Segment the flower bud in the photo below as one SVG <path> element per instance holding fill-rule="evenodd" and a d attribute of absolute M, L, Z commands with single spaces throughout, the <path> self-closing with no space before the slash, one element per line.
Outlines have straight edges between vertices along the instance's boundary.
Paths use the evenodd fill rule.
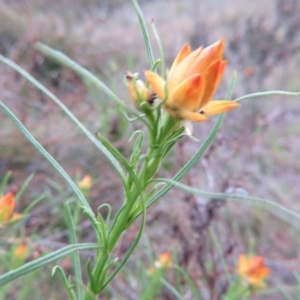
<path fill-rule="evenodd" d="M 140 109 L 140 104 L 143 102 L 147 102 L 151 104 L 152 104 L 153 100 L 153 95 L 149 89 L 147 87 L 142 80 L 134 78 L 136 77 L 136 76 L 130 72 L 127 72 L 126 77 L 127 82 L 127 86 L 129 93 L 130 96 L 134 104 L 137 109 Z"/>

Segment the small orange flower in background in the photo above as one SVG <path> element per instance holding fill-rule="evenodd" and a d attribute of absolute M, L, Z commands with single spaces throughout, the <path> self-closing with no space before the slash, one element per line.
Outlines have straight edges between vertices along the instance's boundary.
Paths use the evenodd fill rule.
<path fill-rule="evenodd" d="M 167 251 L 160 254 L 158 260 L 155 261 L 154 264 L 156 268 L 162 268 L 166 269 L 170 267 L 171 265 L 171 253 L 168 251 Z"/>
<path fill-rule="evenodd" d="M 15 221 L 21 218 L 21 214 L 15 213 L 13 213 L 15 207 L 15 203 L 14 194 L 11 192 L 4 195 L 4 196 L 0 198 L 0 224 L 2 224 L 2 225 L 6 223 Z"/>
<path fill-rule="evenodd" d="M 196 122 L 201 122 L 207 120 L 207 117 L 227 111 L 238 106 L 238 103 L 231 101 L 210 101 L 217 88 L 223 75 L 226 65 L 226 61 L 222 60 L 224 48 L 224 41 L 223 39 L 204 49 L 201 47 L 192 52 L 190 47 L 187 43 L 178 54 L 170 70 L 166 81 L 157 74 L 151 71 L 146 71 L 145 75 L 152 89 L 160 99 L 165 100 L 164 108 L 171 116 Z"/>
<path fill-rule="evenodd" d="M 253 256 L 248 258 L 244 255 L 240 255 L 237 269 L 237 273 L 245 282 L 246 283 L 252 287 L 257 288 L 261 288 L 265 287 L 265 283 L 264 281 L 268 275 L 269 275 L 270 271 L 269 269 L 265 267 L 263 258 L 259 256 Z"/>
<path fill-rule="evenodd" d="M 161 253 L 158 258 L 154 263 L 153 266 L 150 267 L 149 270 L 148 270 L 150 274 L 152 274 L 156 271 L 154 270 L 165 270 L 171 267 L 171 252 L 167 251 Z"/>
<path fill-rule="evenodd" d="M 78 187 L 81 189 L 85 190 L 89 190 L 92 186 L 92 177 L 89 175 L 85 175 L 78 183 Z"/>
<path fill-rule="evenodd" d="M 22 243 L 17 246 L 16 247 L 14 250 L 13 256 L 15 259 L 23 261 L 26 257 L 28 252 L 28 248 L 26 243 Z"/>

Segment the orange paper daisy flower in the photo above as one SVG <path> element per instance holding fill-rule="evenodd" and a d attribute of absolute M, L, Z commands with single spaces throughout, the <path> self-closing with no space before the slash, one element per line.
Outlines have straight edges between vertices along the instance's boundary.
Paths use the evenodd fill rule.
<path fill-rule="evenodd" d="M 237 269 L 237 273 L 246 283 L 255 288 L 261 288 L 265 286 L 265 285 L 264 281 L 270 272 L 270 270 L 269 269 L 265 267 L 264 263 L 263 258 L 259 256 L 255 256 L 248 258 L 244 255 L 240 255 Z"/>
<path fill-rule="evenodd" d="M 6 223 L 15 221 L 21 218 L 21 214 L 16 213 L 14 214 L 15 203 L 14 194 L 11 192 L 4 195 L 4 196 L 0 198 L 0 225 L 2 224 L 6 224 Z"/>
<path fill-rule="evenodd" d="M 222 100 L 224 101 L 210 101 L 217 88 L 223 75 L 226 65 L 226 61 L 222 60 L 224 48 L 224 41 L 223 39 L 204 49 L 201 47 L 192 52 L 190 47 L 187 43 L 179 53 L 174 61 L 167 77 L 166 81 L 157 74 L 151 71 L 146 71 L 145 75 L 152 89 L 159 98 L 165 101 L 164 108 L 171 116 L 196 122 L 201 122 L 207 120 L 207 117 L 227 111 L 238 106 L 237 102 Z"/>
<path fill-rule="evenodd" d="M 22 260 L 21 261 L 25 259 L 28 251 L 28 248 L 26 243 L 22 243 L 18 245 L 17 246 L 14 250 L 13 255 L 14 258 L 18 260 Z"/>
<path fill-rule="evenodd" d="M 12 192 L 8 193 L 1 198 L 0 199 L 0 223 L 5 222 L 6 222 L 11 218 L 15 207 L 15 203 L 14 196 Z"/>

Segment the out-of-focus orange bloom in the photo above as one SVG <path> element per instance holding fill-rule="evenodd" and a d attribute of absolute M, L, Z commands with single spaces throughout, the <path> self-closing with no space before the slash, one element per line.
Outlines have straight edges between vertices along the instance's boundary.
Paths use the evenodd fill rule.
<path fill-rule="evenodd" d="M 168 251 L 164 251 L 166 252 L 161 253 L 159 256 L 158 260 L 154 261 L 156 262 L 154 263 L 157 268 L 163 268 L 165 269 L 170 267 L 171 265 L 171 253 Z"/>
<path fill-rule="evenodd" d="M 1 198 L 0 199 L 0 226 L 2 223 L 2 225 L 7 223 L 9 222 L 13 222 L 21 218 L 21 214 L 17 213 L 13 213 L 15 207 L 15 203 L 14 194 L 11 192 L 6 194 Z"/>
<path fill-rule="evenodd" d="M 92 177 L 89 175 L 85 175 L 78 183 L 78 187 L 81 189 L 85 190 L 89 190 L 92 186 Z"/>
<path fill-rule="evenodd" d="M 161 253 L 158 258 L 154 263 L 155 264 L 148 269 L 149 273 L 152 274 L 156 271 L 154 270 L 165 270 L 171 267 L 171 252 L 167 251 Z"/>
<path fill-rule="evenodd" d="M 127 72 L 126 77 L 127 82 L 127 86 L 129 93 L 130 97 L 132 100 L 137 109 L 141 108 L 139 106 L 143 101 L 150 102 L 150 104 L 152 104 L 151 102 L 154 100 L 151 91 L 147 87 L 143 81 L 135 78 L 135 75 L 130 72 Z"/>
<path fill-rule="evenodd" d="M 270 272 L 270 270 L 269 269 L 265 267 L 264 263 L 263 258 L 259 256 L 255 256 L 248 258 L 244 255 L 243 254 L 239 256 L 239 261 L 237 269 L 237 273 L 246 283 L 255 288 L 261 288 L 265 286 L 265 282 L 264 281 Z"/>
<path fill-rule="evenodd" d="M 227 111 L 238 106 L 238 103 L 231 101 L 210 101 L 217 88 L 223 75 L 226 65 L 226 61 L 222 60 L 224 48 L 224 41 L 223 39 L 204 49 L 201 47 L 192 52 L 190 47 L 187 43 L 178 54 L 170 70 L 166 81 L 157 74 L 151 71 L 146 71 L 145 75 L 151 87 L 160 99 L 165 100 L 164 108 L 170 115 L 176 118 L 180 118 L 196 122 L 201 122 L 207 120 L 207 117 Z"/>
<path fill-rule="evenodd" d="M 11 192 L 9 193 L 8 193 L 1 198 L 0 199 L 0 223 L 4 223 L 8 221 L 12 217 L 15 206 L 14 194 Z"/>
<path fill-rule="evenodd" d="M 13 255 L 14 258 L 18 260 L 22 260 L 23 261 L 26 257 L 28 250 L 27 244 L 26 243 L 22 243 L 18 245 L 15 249 Z"/>

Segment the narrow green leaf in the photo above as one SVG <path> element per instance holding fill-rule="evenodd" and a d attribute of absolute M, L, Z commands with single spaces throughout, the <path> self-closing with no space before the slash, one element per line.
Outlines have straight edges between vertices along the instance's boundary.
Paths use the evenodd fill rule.
<path fill-rule="evenodd" d="M 161 40 L 158 33 L 155 25 L 154 20 L 152 20 L 151 25 L 152 25 L 152 29 L 157 43 L 159 51 L 160 59 L 161 65 L 160 63 L 161 77 L 165 79 L 166 78 L 165 69 L 165 62 L 163 48 Z"/>
<path fill-rule="evenodd" d="M 107 203 L 105 203 L 101 205 L 98 208 L 99 214 L 101 210 L 101 209 L 106 208 L 107 208 L 106 223 L 106 228 L 109 229 L 110 223 L 112 212 L 112 207 Z"/>
<path fill-rule="evenodd" d="M 96 290 L 97 288 L 97 283 L 95 282 L 92 270 L 91 263 L 91 259 L 89 258 L 86 265 L 86 268 L 89 280 L 89 284 L 91 288 L 91 290 Z"/>
<path fill-rule="evenodd" d="M 154 72 L 155 72 L 156 69 L 161 62 L 161 60 L 159 59 L 155 61 L 150 70 Z"/>
<path fill-rule="evenodd" d="M 134 145 L 132 153 L 130 159 L 131 164 L 133 169 L 136 171 L 140 157 L 140 153 L 141 151 L 144 138 L 144 134 L 142 132 L 137 138 Z"/>
<path fill-rule="evenodd" d="M 16 195 L 15 196 L 15 200 L 18 201 L 28 186 L 31 180 L 33 179 L 34 175 L 35 174 L 32 174 L 28 177 L 27 177 L 25 181 L 22 185 L 20 189 Z"/>
<path fill-rule="evenodd" d="M 29 214 L 32 209 L 40 202 L 45 198 L 45 195 L 41 195 L 33 201 L 28 205 L 26 207 L 23 211 L 22 214 L 23 215 L 25 216 Z"/>
<path fill-rule="evenodd" d="M 78 251 L 75 251 L 72 255 L 73 264 L 75 279 L 74 279 L 77 298 L 77 299 L 82 300 L 83 298 L 83 293 L 82 288 L 83 284 L 81 266 L 80 260 L 80 256 Z M 69 235 L 70 244 L 77 244 L 76 228 L 73 220 L 71 210 L 68 202 L 67 201 L 64 205 L 64 213 L 68 231 Z"/>
<path fill-rule="evenodd" d="M 238 102 L 240 102 L 250 98 L 258 97 L 269 96 L 277 95 L 292 96 L 299 96 L 300 94 L 300 92 L 295 92 L 279 91 L 273 90 L 275 91 L 258 92 L 245 95 L 238 98 L 233 101 Z"/>
<path fill-rule="evenodd" d="M 289 295 L 287 291 L 285 291 L 285 289 L 279 285 L 278 284 L 277 288 L 280 292 L 284 298 L 285 299 L 290 300 L 294 300 L 295 298 Z"/>
<path fill-rule="evenodd" d="M 163 285 L 175 296 L 175 299 L 182 300 L 184 299 L 175 288 L 175 287 L 172 286 L 168 281 L 163 278 L 160 279 L 160 280 Z"/>
<path fill-rule="evenodd" d="M 300 229 L 300 215 L 296 212 L 289 209 L 282 205 L 272 201 L 260 198 L 243 195 L 239 194 L 225 193 L 219 193 L 209 192 L 193 188 L 186 185 L 173 180 L 163 178 L 159 178 L 154 180 L 158 182 L 165 182 L 177 188 L 187 192 L 207 198 L 211 199 L 226 200 L 242 200 L 242 204 L 243 203 L 250 205 L 255 205 L 270 212 L 298 229 Z"/>
<path fill-rule="evenodd" d="M 185 281 L 188 285 L 192 293 L 193 297 L 193 299 L 201 299 L 201 295 L 199 291 L 199 289 L 195 284 L 191 278 L 185 270 L 178 265 L 175 265 L 175 269 L 183 276 Z"/>
<path fill-rule="evenodd" d="M 146 50 L 147 51 L 148 59 L 150 67 L 151 68 L 154 63 L 154 58 L 152 50 L 148 32 L 144 17 L 137 0 L 132 0 L 138 19 L 142 32 Z"/>
<path fill-rule="evenodd" d="M 215 248 L 220 258 L 221 264 L 223 268 L 225 274 L 228 282 L 230 282 L 231 278 L 230 273 L 227 266 L 226 260 L 225 260 L 223 251 L 218 239 L 211 225 L 208 229 L 212 240 Z"/>
<path fill-rule="evenodd" d="M 74 292 L 72 283 L 67 278 L 63 269 L 59 266 L 54 266 L 52 270 L 52 277 L 57 273 L 58 273 L 62 280 L 63 286 L 64 284 L 65 290 L 66 290 L 70 300 L 76 300 L 77 298 L 75 292 Z M 80 297 L 79 299 L 81 299 Z"/>
<path fill-rule="evenodd" d="M 20 293 L 18 296 L 17 300 L 26 300 L 31 299 L 32 293 L 32 286 L 37 282 L 37 278 L 38 278 L 40 274 L 39 270 L 37 270 L 35 271 L 30 273 L 26 278 L 26 284 L 23 284 L 21 290 L 20 288 Z M 11 292 L 10 286 L 9 284 L 7 287 Z M 1 299 L 3 300 L 3 298 L 1 298 Z M 0 296 L 1 297 L 1 294 Z"/>
<path fill-rule="evenodd" d="M 102 291 L 117 274 L 120 270 L 125 264 L 138 244 L 141 239 L 145 227 L 146 219 L 146 206 L 145 202 L 142 197 L 141 201 L 142 207 L 142 220 L 141 225 L 139 229 L 139 231 L 135 239 L 121 262 L 116 268 L 113 272 L 109 277 L 102 287 Z"/>
<path fill-rule="evenodd" d="M 8 183 L 10 177 L 12 173 L 10 170 L 9 172 L 7 172 L 2 180 L 0 187 L 0 196 L 1 198 L 4 193 L 6 187 Z"/>
<path fill-rule="evenodd" d="M 83 67 L 71 59 L 63 53 L 48 46 L 44 44 L 38 42 L 35 46 L 36 49 L 45 55 L 50 57 L 59 63 L 69 68 L 82 78 L 85 82 L 88 85 L 92 84 L 93 85 L 103 92 L 114 101 L 119 105 L 123 107 L 127 110 L 131 111 L 120 98 L 107 87 L 99 78 Z"/>
<path fill-rule="evenodd" d="M 143 191 L 140 183 L 139 180 L 134 172 L 133 168 L 132 167 L 128 162 L 124 156 L 114 147 L 111 144 L 106 138 L 98 133 L 97 132 L 97 137 L 99 138 L 102 143 L 114 157 L 115 159 L 116 157 L 117 161 L 121 163 L 124 168 L 125 168 L 132 180 L 135 184 L 138 191 L 141 197 L 143 197 Z"/>
<path fill-rule="evenodd" d="M 83 243 L 81 244 L 75 244 L 67 246 L 63 248 L 41 257 L 35 260 L 25 264 L 17 269 L 10 271 L 0 276 L 0 286 L 2 286 L 9 282 L 13 281 L 15 279 L 31 272 L 37 269 L 56 261 L 57 260 L 71 254 L 75 251 L 81 250 L 98 249 L 101 247 L 97 244 L 89 243 Z"/>

